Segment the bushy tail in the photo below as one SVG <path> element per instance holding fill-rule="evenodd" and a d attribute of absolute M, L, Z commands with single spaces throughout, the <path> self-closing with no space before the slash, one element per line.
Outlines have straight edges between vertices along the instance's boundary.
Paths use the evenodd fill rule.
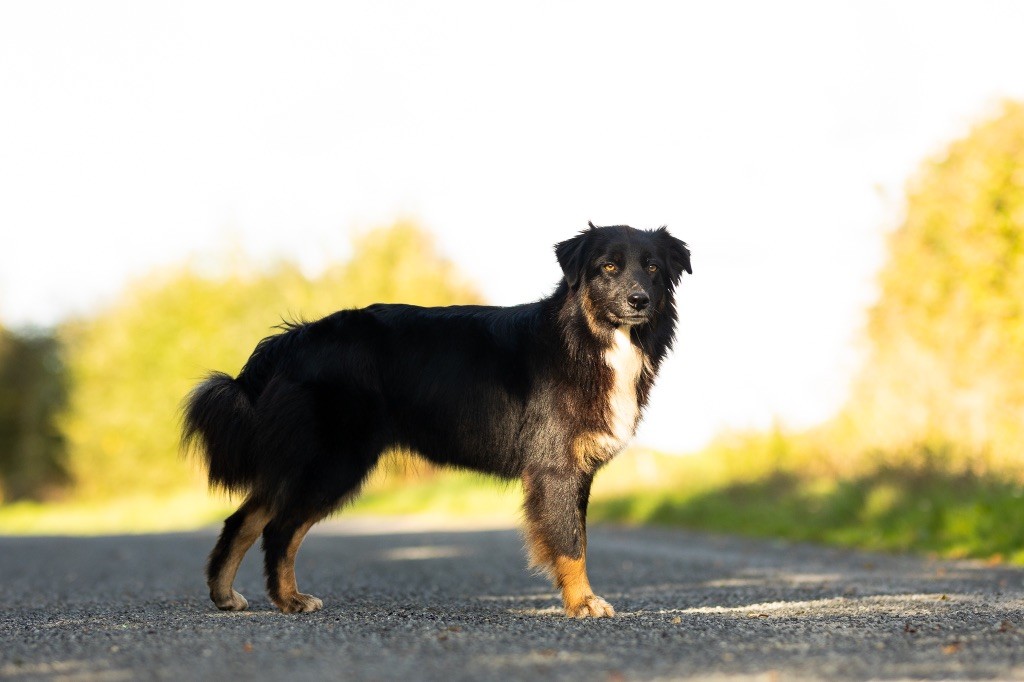
<path fill-rule="evenodd" d="M 192 390 L 183 403 L 182 447 L 187 451 L 199 451 L 207 467 L 210 485 L 243 494 L 252 488 L 254 480 L 251 464 L 251 451 L 256 412 L 251 400 L 238 382 L 226 373 L 214 372 Z"/>

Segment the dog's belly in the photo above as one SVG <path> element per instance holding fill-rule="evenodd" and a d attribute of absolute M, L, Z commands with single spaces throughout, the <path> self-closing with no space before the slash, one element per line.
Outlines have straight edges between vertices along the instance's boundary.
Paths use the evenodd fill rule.
<path fill-rule="evenodd" d="M 542 433 L 523 426 L 529 420 L 525 407 L 506 400 L 497 400 L 494 395 L 477 395 L 465 394 L 441 405 L 434 403 L 421 403 L 392 415 L 393 432 L 399 435 L 397 445 L 410 449 L 436 464 L 454 466 L 508 478 L 518 478 L 536 448 L 535 437 Z"/>
<path fill-rule="evenodd" d="M 427 442 L 414 442 L 406 447 L 436 464 L 460 468 L 497 476 L 502 478 L 513 479 L 521 475 L 529 458 L 525 450 L 505 443 L 463 437 L 453 439 L 445 445 Z"/>

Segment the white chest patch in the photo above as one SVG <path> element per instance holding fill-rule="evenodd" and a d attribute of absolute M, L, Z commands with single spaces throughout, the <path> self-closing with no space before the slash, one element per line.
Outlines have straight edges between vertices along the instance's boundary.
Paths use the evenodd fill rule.
<path fill-rule="evenodd" d="M 634 434 L 639 416 L 637 389 L 637 383 L 643 367 L 643 358 L 639 349 L 631 343 L 629 326 L 616 327 L 611 347 L 604 352 L 604 361 L 612 372 L 613 376 L 612 386 L 608 396 L 610 439 L 606 446 L 619 450 Z"/>

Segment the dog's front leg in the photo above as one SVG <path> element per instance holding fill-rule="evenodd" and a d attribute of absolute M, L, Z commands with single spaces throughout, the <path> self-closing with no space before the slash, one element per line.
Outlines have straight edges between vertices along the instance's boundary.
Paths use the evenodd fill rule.
<path fill-rule="evenodd" d="M 615 612 L 611 605 L 593 593 L 586 572 L 586 513 L 592 479 L 592 475 L 573 470 L 545 469 L 526 472 L 523 478 L 525 495 L 526 539 L 531 565 L 546 570 L 561 590 L 566 615 L 577 618 L 613 616 Z"/>

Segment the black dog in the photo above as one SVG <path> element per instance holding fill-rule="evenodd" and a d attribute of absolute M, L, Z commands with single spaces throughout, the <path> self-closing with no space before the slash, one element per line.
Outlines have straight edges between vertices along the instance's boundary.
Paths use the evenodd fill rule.
<path fill-rule="evenodd" d="M 632 438 L 658 368 L 672 344 L 676 319 L 673 292 L 684 271 L 692 274 L 687 246 L 663 228 L 646 232 L 626 226 L 594 227 L 555 246 L 564 278 L 549 298 L 515 307 L 457 306 L 434 308 L 382 304 L 341 311 L 314 322 L 288 325 L 282 333 L 261 340 L 237 378 L 215 372 L 193 390 L 184 404 L 183 443 L 201 448 L 212 484 L 248 497 L 227 521 L 208 562 L 207 575 L 212 601 L 222 610 L 245 610 L 248 602 L 231 587 L 242 557 L 262 532 L 268 594 L 283 612 L 316 611 L 323 602 L 296 589 L 294 557 L 308 529 L 354 495 L 385 450 L 404 447 L 434 462 L 522 480 L 525 492 L 526 539 L 533 564 L 549 571 L 562 593 L 567 616 L 614 616 L 613 607 L 592 592 L 585 570 L 587 505 L 593 476 Z"/>

